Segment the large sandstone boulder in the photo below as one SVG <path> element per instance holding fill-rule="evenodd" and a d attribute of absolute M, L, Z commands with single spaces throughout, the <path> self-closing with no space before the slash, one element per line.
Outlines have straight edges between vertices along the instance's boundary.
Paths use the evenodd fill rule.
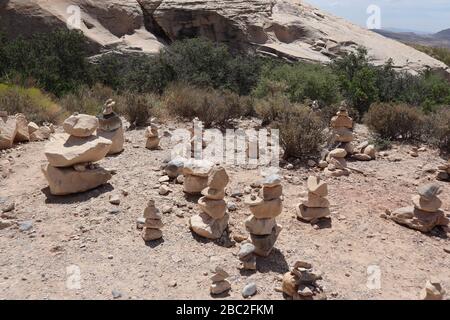
<path fill-rule="evenodd" d="M 68 136 L 67 134 L 58 134 L 54 136 L 53 140 L 46 145 L 44 152 L 50 164 L 55 167 L 68 167 L 76 164 L 83 163 L 96 162 L 104 158 L 109 151 L 112 144 L 111 140 L 96 136 L 91 136 L 87 138 L 80 138 L 72 136 Z"/>
<path fill-rule="evenodd" d="M 108 155 L 114 155 L 122 152 L 124 148 L 124 141 L 125 143 L 124 132 L 123 127 L 120 127 L 120 128 L 114 131 L 107 131 L 99 130 L 97 134 L 99 136 L 109 140 L 112 142 L 110 149 L 108 152 Z"/>
<path fill-rule="evenodd" d="M 415 73 L 429 68 L 441 70 L 448 75 L 448 69 L 445 64 L 408 46 L 380 35 L 327 13 L 323 12 L 301 0 L 98 0 L 94 1 L 82 0 L 58 0 L 58 6 L 52 1 L 30 0 L 10 0 L 3 4 L 0 11 L 0 29 L 4 28 L 7 35 L 29 35 L 39 32 L 47 32 L 66 25 L 71 13 L 66 10 L 72 4 L 79 5 L 83 19 L 80 28 L 90 43 L 93 51 L 98 52 L 102 49 L 138 50 L 150 53 L 157 53 L 164 45 L 174 40 L 189 37 L 206 37 L 215 41 L 227 43 L 244 50 L 252 48 L 262 53 L 290 59 L 311 61 L 326 63 L 359 46 L 365 46 L 375 64 L 381 64 L 392 58 L 395 67 Z"/>
<path fill-rule="evenodd" d="M 15 118 L 9 117 L 0 117 L 0 150 L 12 148 L 17 131 L 17 121 Z"/>
<path fill-rule="evenodd" d="M 55 168 L 48 164 L 42 166 L 42 171 L 46 178 L 49 184 L 50 192 L 53 195 L 68 195 L 88 191 L 106 183 L 112 178 L 112 175 L 106 170 L 102 168 L 88 169 L 84 171 L 77 171 L 72 168 Z"/>
<path fill-rule="evenodd" d="M 16 135 L 14 141 L 17 142 L 26 142 L 30 140 L 30 136 L 28 128 L 28 122 L 24 114 L 16 114 L 15 117 L 17 124 L 17 130 Z"/>

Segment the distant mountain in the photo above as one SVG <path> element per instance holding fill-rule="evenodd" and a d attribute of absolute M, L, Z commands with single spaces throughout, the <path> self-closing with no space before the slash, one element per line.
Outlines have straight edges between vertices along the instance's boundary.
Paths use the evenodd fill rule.
<path fill-rule="evenodd" d="M 420 45 L 436 47 L 443 47 L 450 48 L 450 29 L 443 30 L 437 33 L 433 34 L 420 34 L 413 32 L 394 32 L 389 30 L 383 29 L 379 29 L 375 30 L 371 30 L 388 38 L 389 38 L 406 43 L 418 44 Z"/>

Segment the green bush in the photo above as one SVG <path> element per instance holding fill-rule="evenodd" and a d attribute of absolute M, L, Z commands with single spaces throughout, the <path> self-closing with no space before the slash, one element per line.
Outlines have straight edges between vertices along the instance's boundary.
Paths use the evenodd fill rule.
<path fill-rule="evenodd" d="M 279 93 L 272 96 L 268 96 L 267 98 L 263 99 L 259 99 L 255 101 L 255 112 L 258 117 L 262 120 L 262 125 L 266 125 L 270 123 L 279 119 L 284 113 L 288 112 L 292 108 L 292 104 L 287 96 L 283 94 Z"/>
<path fill-rule="evenodd" d="M 246 98 L 241 98 L 236 94 L 229 91 L 224 92 L 210 88 L 201 88 L 181 83 L 176 83 L 169 86 L 164 95 L 164 103 L 169 114 L 182 118 L 186 118 L 191 120 L 197 117 L 203 123 L 205 127 L 210 127 L 214 124 L 218 126 L 224 126 L 228 124 L 230 120 L 236 119 L 245 114 L 251 112 L 251 108 L 252 102 Z"/>
<path fill-rule="evenodd" d="M 63 109 L 67 111 L 71 114 L 76 112 L 86 114 L 95 115 L 99 114 L 102 110 L 104 104 L 107 100 L 111 98 L 117 101 L 115 102 L 120 102 L 120 97 L 112 89 L 107 87 L 100 84 L 96 84 L 91 88 L 84 86 L 72 93 L 67 94 L 61 98 L 59 102 Z"/>
<path fill-rule="evenodd" d="M 429 115 L 426 120 L 425 126 L 425 130 L 426 134 L 425 137 L 427 142 L 441 149 L 443 152 L 450 153 L 450 107 L 443 107 L 436 112 Z"/>
<path fill-rule="evenodd" d="M 321 105 L 334 103 L 340 100 L 339 85 L 337 77 L 333 73 L 331 68 L 317 64 L 312 64 L 299 62 L 292 65 L 286 64 L 267 64 L 263 69 L 262 75 L 260 80 L 254 91 L 254 95 L 258 98 L 263 98 L 274 94 L 274 90 L 283 92 L 288 96 L 291 102 L 296 102 L 300 103 L 306 100 L 318 100 Z"/>
<path fill-rule="evenodd" d="M 52 99 L 47 95 L 43 93 L 37 88 L 26 88 L 13 85 L 4 84 L 0 83 L 0 104 L 1 108 L 11 114 L 21 113 L 25 115 L 29 121 L 32 121 L 40 124 L 44 122 L 57 123 L 59 122 L 64 114 L 59 105 L 52 101 Z"/>
<path fill-rule="evenodd" d="M 280 142 L 284 152 L 284 158 L 287 159 L 291 157 L 300 158 L 304 158 L 316 156 L 320 153 L 320 148 L 325 142 L 326 138 L 324 132 L 326 125 L 312 109 L 306 106 L 296 105 L 288 111 L 281 114 L 274 126 L 280 130 Z"/>
<path fill-rule="evenodd" d="M 365 122 L 370 130 L 372 131 L 383 139 L 392 140 L 396 140 L 400 139 L 405 140 L 419 140 L 422 136 L 424 128 L 425 118 L 422 112 L 418 108 L 403 104 L 396 104 L 376 103 L 371 106 L 365 117 Z"/>
<path fill-rule="evenodd" d="M 10 77 L 19 76 L 23 79 L 33 78 L 41 88 L 58 96 L 75 90 L 83 84 L 91 84 L 91 68 L 87 60 L 86 44 L 84 36 L 81 31 L 58 30 L 53 32 L 45 34 L 35 34 L 29 39 L 18 38 L 10 42 L 4 38 L 0 39 L 2 49 L 0 53 L 2 57 L 0 61 L 0 71 L 2 77 L 8 76 Z"/>

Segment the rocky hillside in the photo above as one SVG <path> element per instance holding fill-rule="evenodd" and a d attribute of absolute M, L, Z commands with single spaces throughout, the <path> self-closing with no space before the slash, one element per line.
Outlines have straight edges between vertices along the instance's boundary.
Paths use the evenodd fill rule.
<path fill-rule="evenodd" d="M 16 0 L 8 0 L 0 5 L 0 27 L 6 29 L 8 36 L 27 35 L 40 31 L 45 31 L 58 27 L 65 27 L 67 19 L 70 15 L 67 11 L 68 6 L 74 4 L 80 6 L 82 19 L 81 29 L 90 40 L 94 51 L 113 48 L 153 53 L 157 52 L 164 44 L 180 38 L 202 36 L 215 40 L 228 43 L 240 49 L 252 48 L 263 53 L 291 59 L 297 59 L 325 63 L 340 55 L 361 45 L 367 47 L 375 64 L 381 64 L 391 57 L 399 69 L 416 72 L 428 67 L 436 69 L 448 69 L 444 64 L 422 53 L 396 41 L 391 40 L 334 16 L 324 13 L 300 0 L 120 0 L 32 0 L 28 1 Z"/>

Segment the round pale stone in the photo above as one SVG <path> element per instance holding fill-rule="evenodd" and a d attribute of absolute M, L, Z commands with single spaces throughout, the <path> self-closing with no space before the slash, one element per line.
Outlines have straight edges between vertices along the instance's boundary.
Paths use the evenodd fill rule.
<path fill-rule="evenodd" d="M 375 159 L 376 155 L 376 151 L 375 146 L 371 145 L 368 145 L 364 150 L 364 154 L 369 155 L 371 159 Z"/>
<path fill-rule="evenodd" d="M 202 197 L 198 200 L 198 204 L 201 210 L 206 213 L 211 217 L 215 219 L 221 219 L 225 215 L 227 207 L 226 202 L 223 200 L 215 200 L 207 199 L 206 197 Z"/>
<path fill-rule="evenodd" d="M 213 189 L 224 190 L 227 185 L 229 181 L 229 177 L 224 167 L 216 166 L 211 171 L 209 175 L 208 182 L 208 187 L 212 188 Z"/>
<path fill-rule="evenodd" d="M 158 137 L 149 137 L 147 140 L 146 144 L 146 148 L 150 150 L 155 150 L 159 148 L 160 138 Z"/>
<path fill-rule="evenodd" d="M 92 135 L 97 129 L 99 125 L 98 119 L 96 117 L 84 114 L 77 114 L 79 115 L 74 115 L 65 120 L 63 124 L 63 128 L 65 132 L 72 136 L 79 137 L 88 137 Z"/>
<path fill-rule="evenodd" d="M 266 235 L 271 234 L 271 233 L 273 229 L 276 225 L 276 220 L 272 218 L 266 219 L 258 219 L 253 216 L 249 216 L 245 221 L 245 226 L 247 231 L 252 234 L 259 235 Z"/>
<path fill-rule="evenodd" d="M 142 233 L 142 237 L 144 240 L 145 241 L 152 241 L 160 239 L 163 235 L 161 230 L 158 229 L 150 228 L 144 226 Z"/>
<path fill-rule="evenodd" d="M 283 189 L 281 185 L 276 185 L 278 186 L 272 187 L 263 186 L 262 191 L 262 198 L 265 200 L 273 200 L 281 197 L 283 193 Z"/>
<path fill-rule="evenodd" d="M 344 158 L 347 156 L 347 152 L 345 149 L 341 148 L 338 148 L 331 151 L 330 150 L 329 156 L 335 158 Z"/>
<path fill-rule="evenodd" d="M 184 184 L 184 192 L 185 192 L 189 194 L 200 194 L 204 188 L 205 189 L 207 186 L 208 179 L 207 177 L 203 177 L 191 175 L 185 175 Z"/>
<path fill-rule="evenodd" d="M 358 154 L 353 154 L 353 158 L 359 161 L 368 161 L 372 160 L 371 156 L 367 155 L 368 154 L 356 153 Z"/>
<path fill-rule="evenodd" d="M 248 202 L 250 210 L 255 217 L 259 219 L 263 219 L 274 218 L 280 215 L 282 211 L 282 203 L 281 199 L 276 199 L 267 201 L 259 198 L 254 201 Z"/>
<path fill-rule="evenodd" d="M 427 199 L 419 195 L 417 195 L 412 197 L 412 200 L 414 207 L 420 210 L 433 213 L 437 211 L 441 208 L 442 204 L 442 202 L 438 197 L 434 196 L 431 200 L 427 200 Z"/>

